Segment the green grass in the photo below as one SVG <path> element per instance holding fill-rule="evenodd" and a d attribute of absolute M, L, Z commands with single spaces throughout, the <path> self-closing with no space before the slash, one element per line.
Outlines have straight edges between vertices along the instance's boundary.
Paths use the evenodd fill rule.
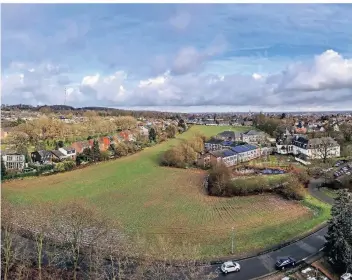
<path fill-rule="evenodd" d="M 336 198 L 337 196 L 337 191 L 332 189 L 323 187 L 324 188 L 320 188 L 320 192 L 321 191 L 326 195 L 332 198 Z"/>
<path fill-rule="evenodd" d="M 174 248 L 181 248 L 182 242 L 186 241 L 201 247 L 200 256 L 206 258 L 230 254 L 231 228 L 236 227 L 236 254 L 265 248 L 303 233 L 326 219 L 325 206 L 310 198 L 305 202 L 303 208 L 301 203 L 284 200 L 276 196 L 266 195 L 225 198 L 212 197 L 205 194 L 201 185 L 206 172 L 194 169 L 178 169 L 161 167 L 158 162 L 160 155 L 171 146 L 179 143 L 180 139 L 187 139 L 200 132 L 209 137 L 225 130 L 233 129 L 244 130 L 248 128 L 239 127 L 193 126 L 190 130 L 174 139 L 144 150 L 134 155 L 73 171 L 45 177 L 31 178 L 2 183 L 2 198 L 21 205 L 36 204 L 42 201 L 50 201 L 61 204 L 74 198 L 83 199 L 99 208 L 109 218 L 118 221 L 124 231 L 132 236 L 138 235 L 143 237 L 145 248 L 153 246 L 159 237 L 166 238 Z"/>

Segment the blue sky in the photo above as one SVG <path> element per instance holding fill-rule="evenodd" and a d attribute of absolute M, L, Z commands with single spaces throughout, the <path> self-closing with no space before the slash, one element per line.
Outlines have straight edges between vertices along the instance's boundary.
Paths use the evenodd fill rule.
<path fill-rule="evenodd" d="M 213 107 L 217 110 L 230 109 L 237 110 L 348 109 L 352 107 L 352 5 L 292 4 L 273 5 L 263 4 L 164 4 L 2 4 L 1 10 L 2 46 L 2 103 L 53 104 L 63 104 L 65 100 L 65 88 L 67 93 L 66 104 L 77 107 L 89 105 L 119 107 L 158 108 L 162 109 L 175 108 L 183 111 Z"/>

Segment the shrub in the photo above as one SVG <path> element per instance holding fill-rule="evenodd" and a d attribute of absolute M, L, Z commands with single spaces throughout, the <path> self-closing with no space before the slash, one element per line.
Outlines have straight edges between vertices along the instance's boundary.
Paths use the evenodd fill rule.
<path fill-rule="evenodd" d="M 291 179 L 290 181 L 285 184 L 281 187 L 276 190 L 277 193 L 287 199 L 292 200 L 300 200 L 304 199 L 305 194 L 305 190 L 302 184 L 296 179 Z"/>
<path fill-rule="evenodd" d="M 165 152 L 162 158 L 161 163 L 163 165 L 168 166 L 172 166 L 180 168 L 184 168 L 186 165 L 186 160 L 184 154 L 180 151 L 179 147 L 173 147 Z"/>
<path fill-rule="evenodd" d="M 229 189 L 230 182 L 231 178 L 231 172 L 226 166 L 222 164 L 218 164 L 213 167 L 210 171 L 208 179 L 208 191 L 210 195 L 222 196 L 226 196 L 229 195 L 228 189 Z"/>

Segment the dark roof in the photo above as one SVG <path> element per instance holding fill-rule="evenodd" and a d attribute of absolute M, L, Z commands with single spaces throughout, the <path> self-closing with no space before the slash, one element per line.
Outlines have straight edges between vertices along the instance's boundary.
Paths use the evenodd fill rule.
<path fill-rule="evenodd" d="M 239 145 L 231 148 L 231 150 L 237 153 L 242 153 L 257 149 L 259 147 L 257 147 L 253 145 L 247 144 L 243 144 L 245 145 Z"/>
<path fill-rule="evenodd" d="M 218 136 L 227 137 L 233 137 L 235 136 L 235 132 L 233 131 L 224 131 L 222 132 L 217 134 Z"/>
<path fill-rule="evenodd" d="M 254 130 L 250 130 L 244 133 L 246 135 L 261 135 L 264 133 L 261 131 Z"/>
<path fill-rule="evenodd" d="M 223 141 L 224 140 L 212 138 L 208 140 L 204 143 L 215 144 L 221 144 Z"/>
<path fill-rule="evenodd" d="M 223 141 L 221 144 L 221 145 L 226 146 L 230 146 L 234 144 L 234 142 L 232 141 Z"/>
<path fill-rule="evenodd" d="M 51 151 L 53 155 L 54 155 L 59 158 L 65 157 L 65 155 L 61 152 L 58 150 L 54 150 L 52 151 Z"/>
<path fill-rule="evenodd" d="M 237 154 L 233 151 L 229 149 L 222 149 L 224 150 L 213 151 L 209 153 L 215 156 L 215 157 L 219 157 L 223 158 L 236 155 Z"/>
<path fill-rule="evenodd" d="M 43 150 L 38 150 L 40 151 L 36 151 L 40 154 L 41 157 L 47 157 L 51 156 L 52 152 L 51 154 L 51 151 Z"/>

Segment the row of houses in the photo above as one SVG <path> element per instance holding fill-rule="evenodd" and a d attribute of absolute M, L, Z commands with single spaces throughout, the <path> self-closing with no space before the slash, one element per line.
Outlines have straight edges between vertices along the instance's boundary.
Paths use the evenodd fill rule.
<path fill-rule="evenodd" d="M 93 147 L 94 139 L 89 140 L 73 142 L 70 146 L 61 147 L 56 150 L 39 150 L 32 152 L 30 156 L 33 163 L 44 164 L 50 164 L 53 162 L 59 162 L 68 159 L 75 160 L 77 155 L 83 152 L 85 149 Z M 132 142 L 136 141 L 136 137 L 129 131 L 123 131 L 111 136 L 101 137 L 97 139 L 100 151 L 104 152 L 108 150 L 111 144 L 116 144 L 120 142 Z M 26 167 L 25 161 L 25 156 L 13 151 L 2 151 L 1 155 L 6 168 L 9 169 L 13 169 L 21 171 Z"/>

